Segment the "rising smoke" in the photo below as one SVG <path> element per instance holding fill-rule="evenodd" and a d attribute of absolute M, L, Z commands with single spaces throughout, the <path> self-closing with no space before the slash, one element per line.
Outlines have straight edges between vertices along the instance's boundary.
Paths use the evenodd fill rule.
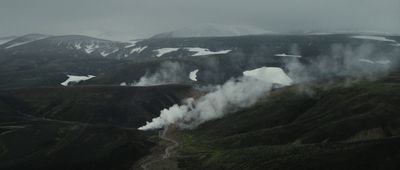
<path fill-rule="evenodd" d="M 193 128 L 204 122 L 222 117 L 227 114 L 234 112 L 240 109 L 248 107 L 256 103 L 259 98 L 265 96 L 268 91 L 270 90 L 274 83 L 279 83 L 283 85 L 289 85 L 291 82 L 290 78 L 286 76 L 282 69 L 278 68 L 268 68 L 264 67 L 253 72 L 248 72 L 249 76 L 245 76 L 235 79 L 231 79 L 224 84 L 216 87 L 213 91 L 196 100 L 192 98 L 186 99 L 183 105 L 175 105 L 167 109 L 161 111 L 160 117 L 155 118 L 139 129 L 140 130 L 158 129 L 171 124 L 174 124 L 181 128 Z"/>
<path fill-rule="evenodd" d="M 163 63 L 162 63 L 159 68 L 155 73 L 151 74 L 147 73 L 143 77 L 142 76 L 138 82 L 133 83 L 133 86 L 148 86 L 164 84 L 177 83 L 182 82 L 186 80 L 185 77 L 182 76 L 185 70 L 183 65 L 178 62 L 175 62 L 167 61 Z"/>
<path fill-rule="evenodd" d="M 267 71 L 261 71 L 256 74 L 250 72 L 250 75 L 257 75 L 257 78 L 246 76 L 229 80 L 225 84 L 218 86 L 212 91 L 197 100 L 190 98 L 185 100 L 183 105 L 175 105 L 167 109 L 162 110 L 160 116 L 138 129 L 140 130 L 148 130 L 162 128 L 169 125 L 174 124 L 181 128 L 193 128 L 207 121 L 220 118 L 227 114 L 232 113 L 240 109 L 252 106 L 256 101 L 267 94 L 270 90 L 275 82 L 270 80 L 277 80 Z M 290 81 L 287 81 L 286 74 L 282 71 L 285 76 L 277 76 L 289 83 L 280 83 L 283 85 L 289 85 L 293 82 L 301 87 L 308 86 L 309 83 L 319 79 L 331 79 L 341 77 L 352 80 L 367 79 L 372 80 L 387 74 L 390 68 L 397 65 L 399 51 L 384 52 L 377 50 L 373 45 L 367 44 L 356 47 L 347 46 L 338 44 L 331 47 L 331 54 L 329 55 L 315 57 L 310 59 L 306 62 L 301 62 L 301 58 L 292 58 L 286 61 L 286 68 Z M 301 54 L 297 46 L 293 46 L 290 53 L 295 54 Z M 279 71 L 273 74 L 275 75 L 280 72 Z"/>
<path fill-rule="evenodd" d="M 323 55 L 315 57 L 311 57 L 307 59 L 307 64 L 305 64 L 296 57 L 286 61 L 286 70 L 288 70 L 288 75 L 294 80 L 296 84 L 306 84 L 314 81 L 323 79 L 327 80 L 335 78 L 344 78 L 350 81 L 356 81 L 361 79 L 374 80 L 387 74 L 389 70 L 397 65 L 398 51 L 382 51 L 371 44 L 365 44 L 356 47 L 352 47 L 348 45 L 336 44 L 331 46 L 331 51 L 329 55 Z"/>

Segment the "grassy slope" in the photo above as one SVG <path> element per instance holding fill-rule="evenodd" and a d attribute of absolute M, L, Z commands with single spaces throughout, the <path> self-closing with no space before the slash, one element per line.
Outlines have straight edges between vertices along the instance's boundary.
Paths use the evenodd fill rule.
<path fill-rule="evenodd" d="M 160 110 L 178 102 L 182 99 L 195 94 L 190 86 L 182 85 L 167 85 L 165 86 L 143 87 L 93 86 L 30 88 L 0 90 L 0 169 L 80 169 L 85 170 L 94 169 L 99 170 L 118 169 L 129 169 L 135 161 L 147 154 L 155 142 L 149 142 L 149 136 L 156 134 L 139 132 L 136 128 L 152 118 L 158 116 Z"/>
<path fill-rule="evenodd" d="M 324 91 L 321 87 L 316 87 L 315 94 L 311 96 L 297 91 L 294 87 L 283 89 L 272 93 L 270 97 L 253 107 L 228 116 L 222 119 L 209 122 L 191 131 L 186 131 L 183 136 L 183 144 L 180 150 L 180 166 L 189 169 L 333 169 L 394 169 L 399 168 L 400 152 L 400 141 L 397 137 L 400 133 L 400 84 L 398 78 L 372 82 L 360 82 L 350 87 L 332 85 Z"/>
<path fill-rule="evenodd" d="M 0 90 L 0 115 L 0 119 L 11 119 L 23 115 L 27 115 L 35 117 L 41 117 L 66 121 L 76 121 L 85 123 L 104 124 L 126 127 L 141 127 L 146 121 L 150 121 L 153 117 L 157 117 L 161 109 L 169 107 L 194 93 L 190 86 L 182 85 L 168 85 L 166 86 L 142 87 L 99 86 L 80 86 L 64 88 L 65 87 L 43 88 L 28 88 L 20 89 Z"/>
<path fill-rule="evenodd" d="M 146 141 L 146 136 L 139 131 L 112 127 L 108 126 L 96 126 L 73 122 L 67 122 L 50 120 L 36 119 L 36 120 L 5 123 L 0 123 L 0 169 L 58 169 L 105 169 L 127 169 L 132 165 L 134 161 L 145 155 L 153 144 Z"/>

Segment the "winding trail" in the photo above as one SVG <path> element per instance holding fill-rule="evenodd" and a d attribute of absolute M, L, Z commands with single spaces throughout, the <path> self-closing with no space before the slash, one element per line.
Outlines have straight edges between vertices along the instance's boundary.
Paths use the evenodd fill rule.
<path fill-rule="evenodd" d="M 166 141 L 168 141 L 174 145 L 167 146 L 165 149 L 164 156 L 163 154 L 163 159 L 168 159 L 171 155 L 171 151 L 178 147 L 179 145 L 179 143 L 175 140 L 171 138 L 168 137 L 167 134 L 169 127 L 168 125 L 163 131 L 162 136 L 161 134 L 160 138 Z"/>
<path fill-rule="evenodd" d="M 140 169 L 145 170 L 156 170 L 160 169 L 160 170 L 164 169 L 173 170 L 178 170 L 177 163 L 175 156 L 176 153 L 174 151 L 179 145 L 179 144 L 173 137 L 173 132 L 176 128 L 172 126 L 167 126 L 169 127 L 165 127 L 162 131 L 159 131 L 159 138 L 161 139 L 156 147 L 153 149 L 151 154 L 139 162 L 139 166 L 133 167 L 133 169 L 138 169 L 140 166 Z"/>

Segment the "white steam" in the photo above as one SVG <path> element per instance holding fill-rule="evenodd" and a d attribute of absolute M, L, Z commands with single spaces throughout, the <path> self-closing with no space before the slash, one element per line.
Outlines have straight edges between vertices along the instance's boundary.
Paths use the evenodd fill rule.
<path fill-rule="evenodd" d="M 285 79 L 282 79 L 282 77 L 288 78 L 281 68 L 268 68 L 264 67 L 262 68 L 246 72 L 249 76 L 244 76 L 240 78 L 227 81 L 225 84 L 218 86 L 211 92 L 196 100 L 192 98 L 186 99 L 183 105 L 178 105 L 176 104 L 169 108 L 162 110 L 160 116 L 147 123 L 145 126 L 139 128 L 139 130 L 148 130 L 162 128 L 169 125 L 174 124 L 182 128 L 193 128 L 204 122 L 215 119 L 220 118 L 229 113 L 235 112 L 239 109 L 248 107 L 256 103 L 258 99 L 266 94 L 271 88 L 273 84 L 283 82 L 283 85 L 289 85 L 289 80 Z"/>
<path fill-rule="evenodd" d="M 240 109 L 252 106 L 272 88 L 274 84 L 287 85 L 294 83 L 299 84 L 299 88 L 306 87 L 307 93 L 308 83 L 314 80 L 331 80 L 336 78 L 355 79 L 374 79 L 387 74 L 392 65 L 397 65 L 398 59 L 399 51 L 391 52 L 392 51 L 384 52 L 380 51 L 372 45 L 363 45 L 355 48 L 350 46 L 335 45 L 332 46 L 330 55 L 322 56 L 308 56 L 300 58 L 288 58 L 285 69 L 288 71 L 289 77 L 281 68 L 270 68 L 264 67 L 257 69 L 243 72 L 244 76 L 236 79 L 229 80 L 224 84 L 216 87 L 212 91 L 198 99 L 189 98 L 184 101 L 183 105 L 174 105 L 167 109 L 162 110 L 160 116 L 147 123 L 145 126 L 139 128 L 139 130 L 148 130 L 162 128 L 169 125 L 174 124 L 181 128 L 193 128 L 207 121 L 220 118 L 227 114 L 234 112 Z M 297 46 L 293 46 L 291 53 L 298 55 Z"/>
<path fill-rule="evenodd" d="M 304 83 L 313 81 L 319 79 L 329 79 L 337 77 L 345 78 L 349 80 L 353 80 L 364 79 L 373 80 L 382 76 L 388 73 L 390 68 L 395 64 L 393 61 L 398 57 L 396 52 L 383 52 L 378 50 L 374 45 L 366 44 L 356 47 L 347 46 L 336 44 L 331 47 L 330 55 L 316 57 L 309 59 L 307 64 L 303 64 L 299 59 L 295 58 L 289 60 L 286 64 L 286 68 L 290 77 L 297 83 Z"/>
<path fill-rule="evenodd" d="M 168 61 L 161 64 L 159 69 L 153 74 L 149 75 L 147 74 L 142 77 L 141 77 L 139 81 L 134 83 L 133 85 L 136 86 L 151 86 L 156 85 L 167 84 L 176 83 L 184 81 L 184 79 L 182 76 L 184 71 L 184 67 L 180 64 L 181 63 Z"/>

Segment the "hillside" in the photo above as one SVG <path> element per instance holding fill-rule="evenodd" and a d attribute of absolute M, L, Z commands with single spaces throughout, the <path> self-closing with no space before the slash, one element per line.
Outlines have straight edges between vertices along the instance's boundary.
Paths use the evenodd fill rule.
<path fill-rule="evenodd" d="M 105 169 L 128 169 L 138 160 L 147 154 L 155 143 L 148 139 L 154 134 L 135 130 L 145 122 L 157 117 L 161 109 L 180 102 L 184 98 L 199 94 L 189 86 L 183 85 L 169 85 L 167 86 L 141 87 L 98 86 L 61 87 L 29 88 L 0 90 L 0 169 L 10 170 L 21 169 Z"/>
<path fill-rule="evenodd" d="M 183 169 L 398 169 L 400 165 L 398 162 L 400 154 L 399 125 L 400 79 L 398 74 L 376 82 L 361 81 L 349 86 L 344 86 L 340 83 L 328 84 L 324 83 L 311 87 L 316 94 L 310 95 L 299 90 L 296 86 L 281 89 L 273 92 L 265 99 L 252 108 L 246 109 L 217 120 L 208 122 L 193 130 L 188 130 L 179 135 L 182 142 L 181 146 L 178 150 L 178 157 L 180 165 Z"/>
<path fill-rule="evenodd" d="M 129 169 L 133 162 L 145 155 L 154 144 L 146 140 L 146 135 L 136 130 L 119 128 L 108 126 L 96 126 L 84 123 L 60 121 L 45 119 L 30 120 L 6 123 L 0 123 L 0 145 L 1 149 L 0 156 L 0 169 L 8 170 L 29 169 L 59 169 L 63 170 L 74 169 L 98 169 L 102 170 L 115 169 Z"/>
<path fill-rule="evenodd" d="M 395 169 L 399 167 L 399 118 L 398 114 L 400 101 L 398 63 L 400 37 L 387 35 L 330 34 L 322 35 L 302 34 L 298 35 L 261 35 L 226 37 L 156 38 L 123 43 L 82 36 L 53 36 L 31 35 L 9 41 L 2 45 L 0 51 L 0 137 L 0 169 L 121 169 L 151 167 L 161 168 L 169 167 L 185 169 L 383 169 Z M 197 109 L 184 99 L 192 97 L 197 100 L 207 92 L 211 92 L 203 104 L 205 116 L 209 111 L 220 119 L 205 122 L 195 129 L 185 130 L 166 128 L 160 132 L 136 130 L 164 113 L 172 113 L 167 110 L 176 104 L 187 104 L 187 112 Z M 273 90 L 254 105 L 238 103 L 269 91 Z M 287 83 L 281 84 L 271 81 L 262 84 L 259 80 L 274 80 L 284 76 Z M 167 122 L 180 119 L 166 114 Z M 206 109 L 210 106 L 219 108 L 218 113 Z M 195 114 L 186 118 L 188 123 L 197 118 Z M 80 79 L 85 81 L 68 83 L 69 79 Z M 106 56 L 100 54 L 108 50 L 115 51 Z M 211 93 L 216 89 L 226 89 L 221 93 Z M 280 76 L 267 70 L 279 70 Z M 239 100 L 241 94 L 252 94 Z M 261 91 L 248 92 L 253 88 Z M 237 78 L 247 74 L 248 78 Z M 298 83 L 291 86 L 283 87 L 292 83 Z"/>
<path fill-rule="evenodd" d="M 13 120 L 37 118 L 43 118 L 94 124 L 102 124 L 135 128 L 140 127 L 145 122 L 159 115 L 159 110 L 180 102 L 184 98 L 196 95 L 197 92 L 189 86 L 183 85 L 167 85 L 165 86 L 141 87 L 100 86 L 85 86 L 69 87 L 65 88 L 61 87 L 31 88 L 18 89 L 0 90 L 0 121 L 4 122 Z"/>

